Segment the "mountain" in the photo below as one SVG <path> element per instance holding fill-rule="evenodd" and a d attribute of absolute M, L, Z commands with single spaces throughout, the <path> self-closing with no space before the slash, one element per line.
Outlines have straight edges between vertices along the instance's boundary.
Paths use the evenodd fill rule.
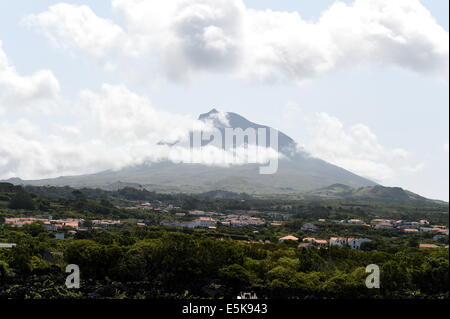
<path fill-rule="evenodd" d="M 358 188 L 353 188 L 347 185 L 339 184 L 333 184 L 333 185 L 304 193 L 303 197 L 307 199 L 328 200 L 347 200 L 392 203 L 412 203 L 410 202 L 423 203 L 444 203 L 443 201 L 431 200 L 399 187 L 387 187 L 379 185 L 362 187 Z"/>
<path fill-rule="evenodd" d="M 278 136 L 277 147 L 278 151 L 283 154 L 289 156 L 296 152 L 296 142 L 284 133 L 264 125 L 257 124 L 250 121 L 238 114 L 232 112 L 222 113 L 213 108 L 210 112 L 199 115 L 199 121 L 211 121 L 216 129 L 221 133 L 222 139 L 222 145 L 225 145 L 226 128 L 239 128 L 243 130 L 252 129 L 256 132 L 260 129 L 263 129 L 266 133 L 265 139 L 266 143 L 262 143 L 257 136 L 256 139 L 256 145 L 263 146 L 263 147 L 267 146 L 271 147 L 270 142 L 270 131 L 271 129 L 276 132 Z M 203 142 L 202 145 L 207 145 L 211 142 L 212 138 Z M 236 141 L 232 146 L 239 146 Z"/>
<path fill-rule="evenodd" d="M 257 194 L 296 194 L 310 191 L 336 184 L 343 184 L 353 188 L 357 188 L 377 185 L 376 183 L 320 159 L 311 156 L 305 152 L 297 150 L 297 145 L 295 141 L 284 133 L 278 131 L 278 147 L 284 157 L 279 160 L 278 171 L 271 175 L 259 175 L 260 164 L 253 164 L 222 166 L 217 166 L 197 164 L 175 163 L 167 161 L 129 167 L 116 171 L 110 170 L 88 175 L 76 176 L 68 176 L 51 179 L 28 181 L 13 179 L 8 181 L 17 184 L 86 187 L 97 187 L 105 189 L 116 189 L 124 185 L 143 187 L 149 190 L 161 192 L 177 192 L 200 193 L 219 190 L 238 193 Z M 210 121 L 219 131 L 223 132 L 228 128 L 239 128 L 243 130 L 250 128 L 259 129 L 270 129 L 270 127 L 254 123 L 235 113 L 223 113 L 214 109 L 198 117 L 202 121 Z M 259 137 L 255 143 L 261 145 Z M 208 144 L 212 140 L 207 140 L 203 144 Z M 266 140 L 270 141 L 268 135 Z"/>

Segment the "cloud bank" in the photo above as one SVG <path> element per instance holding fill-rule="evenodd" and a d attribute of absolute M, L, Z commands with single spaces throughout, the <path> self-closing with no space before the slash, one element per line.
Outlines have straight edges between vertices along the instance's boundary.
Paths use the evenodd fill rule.
<path fill-rule="evenodd" d="M 21 76 L 8 64 L 6 55 L 2 50 L 0 55 L 2 66 L 0 76 L 7 80 L 4 86 L 0 81 L 0 96 L 8 98 L 1 101 L 0 133 L 0 178 L 20 177 L 27 179 L 34 179 L 92 173 L 110 169 L 117 170 L 125 167 L 166 160 L 177 162 L 191 162 L 221 166 L 245 164 L 247 160 L 243 149 L 236 149 L 237 157 L 230 151 L 211 146 L 191 150 L 184 142 L 188 140 L 190 132 L 198 130 L 205 132 L 213 132 L 212 123 L 195 120 L 189 116 L 170 113 L 156 109 L 148 98 L 134 93 L 123 85 L 103 84 L 100 90 L 82 90 L 78 98 L 72 101 L 60 98 L 58 82 L 52 74 L 47 78 Z M 264 163 L 279 156 L 274 150 L 259 148 L 254 150 L 250 149 L 250 154 L 258 153 L 257 163 Z M 40 107 L 41 98 L 50 104 L 57 104 L 59 108 L 43 113 Z M 33 97 L 26 101 L 23 89 L 24 85 L 30 88 L 30 92 L 39 92 L 38 96 Z M 167 143 L 181 142 L 179 146 L 160 145 L 161 140 Z M 18 110 L 16 106 L 27 101 L 25 108 Z M 20 79 L 19 86 L 13 81 L 14 77 Z M 16 90 L 23 95 L 13 95 Z M 223 115 L 219 119 L 226 121 Z"/>
<path fill-rule="evenodd" d="M 42 101 L 52 100 L 58 97 L 60 89 L 59 82 L 50 70 L 39 70 L 31 75 L 23 75 L 19 74 L 9 60 L 5 52 L 3 50 L 2 43 L 0 40 L 0 113 L 5 112 L 5 108 L 25 108 Z"/>
<path fill-rule="evenodd" d="M 379 182 L 387 182 L 404 173 L 416 173 L 420 171 L 424 168 L 424 164 L 415 162 L 410 152 L 401 148 L 391 148 L 383 146 L 379 141 L 377 135 L 366 125 L 360 123 L 348 126 L 344 125 L 339 119 L 325 112 L 319 112 L 305 116 L 305 126 L 307 129 L 307 144 L 303 146 L 313 155 L 351 171 L 357 174 Z"/>
<path fill-rule="evenodd" d="M 299 150 L 338 166 L 377 182 L 384 183 L 394 183 L 401 176 L 419 173 L 426 168 L 425 164 L 416 160 L 414 154 L 407 150 L 399 147 L 389 147 L 382 144 L 376 133 L 368 126 L 362 123 L 347 124 L 331 114 L 324 112 L 306 112 L 297 103 L 290 101 L 281 109 L 281 118 L 286 128 L 296 128 L 297 134 L 296 139 L 302 143 L 297 146 Z"/>
<path fill-rule="evenodd" d="M 61 3 L 50 7 L 47 11 L 26 17 L 24 24 L 39 28 L 43 34 L 60 46 L 89 54 L 107 61 L 110 68 L 123 68 L 132 61 L 143 66 L 139 71 L 148 73 L 150 67 L 156 69 L 171 80 L 186 81 L 206 72 L 223 73 L 234 77 L 262 81 L 290 80 L 301 82 L 341 68 L 369 65 L 393 66 L 444 78 L 448 76 L 449 44 L 448 32 L 443 29 L 419 0 L 355 0 L 353 4 L 337 2 L 326 10 L 317 21 L 305 21 L 298 12 L 247 9 L 242 0 L 170 0 L 162 2 L 139 0 L 112 0 L 112 7 L 118 22 L 99 17 L 89 7 Z"/>

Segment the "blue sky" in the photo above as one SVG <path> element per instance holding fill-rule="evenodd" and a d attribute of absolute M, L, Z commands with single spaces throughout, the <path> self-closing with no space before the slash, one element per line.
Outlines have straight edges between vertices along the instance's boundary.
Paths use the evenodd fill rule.
<path fill-rule="evenodd" d="M 448 44 L 448 2 L 439 0 L 412 1 L 408 10 L 419 13 L 412 15 L 382 17 L 370 15 L 363 6 L 352 8 L 354 1 L 344 1 L 346 13 L 333 9 L 326 26 L 343 27 L 344 35 L 332 34 L 338 39 L 354 31 L 342 23 L 340 14 L 368 15 L 383 26 L 402 25 L 406 45 L 398 49 L 384 39 L 375 47 L 375 53 L 347 48 L 353 43 L 345 40 L 337 44 L 340 54 L 331 55 L 321 47 L 314 49 L 333 63 L 322 68 L 297 58 L 311 48 L 306 31 L 295 31 L 305 22 L 320 28 L 319 19 L 336 1 L 288 1 L 246 0 L 244 10 L 238 0 L 234 8 L 222 2 L 211 23 L 222 28 L 226 36 L 240 45 L 240 30 L 236 31 L 242 21 L 257 28 L 259 21 L 281 25 L 279 37 L 288 39 L 279 43 L 275 33 L 269 40 L 252 33 L 244 45 L 258 43 L 258 50 L 282 47 L 287 55 L 283 61 L 272 61 L 272 55 L 261 57 L 259 52 L 245 53 L 244 58 L 234 56 L 234 42 L 223 57 L 219 51 L 202 51 L 197 47 L 176 47 L 176 51 L 161 51 L 152 41 L 159 43 L 167 38 L 145 38 L 145 49 L 141 48 L 136 36 L 140 31 L 153 32 L 154 23 L 138 21 L 139 16 L 130 5 L 121 3 L 112 11 L 111 1 L 66 1 L 71 5 L 56 12 L 48 9 L 60 1 L 26 1 L 0 2 L 0 40 L 10 66 L 23 81 L 40 82 L 26 77 L 40 70 L 49 70 L 58 82 L 58 88 L 48 89 L 49 101 L 29 101 L 22 107 L 10 98 L 2 101 L 3 113 L 0 105 L 0 126 L 19 127 L 28 122 L 42 139 L 33 144 L 43 143 L 41 148 L 54 153 L 50 160 L 30 145 L 20 152 L 3 149 L 4 166 L 0 158 L 0 178 L 12 177 L 37 178 L 108 168 L 108 160 L 87 156 L 72 164 L 67 160 L 74 151 L 92 155 L 91 148 L 69 150 L 63 154 L 55 149 L 59 143 L 82 145 L 111 145 L 104 132 L 118 132 L 112 123 L 107 123 L 98 130 L 94 120 L 87 118 L 90 103 L 100 103 L 92 107 L 100 113 L 112 90 L 103 88 L 105 83 L 116 87 L 125 87 L 120 96 L 134 94 L 145 99 L 138 102 L 152 109 L 149 118 L 174 116 L 174 123 L 182 123 L 187 118 L 194 118 L 214 107 L 239 113 L 252 121 L 272 126 L 282 130 L 315 155 L 386 185 L 404 187 L 425 196 L 448 200 L 449 185 L 448 174 L 448 71 L 439 59 L 448 57 L 448 49 L 442 53 L 442 45 Z M 103 22 L 97 19 L 108 19 L 104 33 L 98 32 L 91 43 L 78 41 L 79 20 L 64 21 L 66 11 L 78 12 L 78 5 L 88 5 L 94 16 L 87 22 L 102 26 Z M 356 36 L 363 45 L 373 43 L 371 25 L 363 24 L 354 28 L 369 33 Z M 210 55 L 220 62 L 209 64 L 199 62 L 190 53 Z M 301 18 L 286 15 L 279 21 L 276 14 L 262 14 L 266 9 L 283 12 L 298 12 Z M 123 30 L 117 33 L 120 40 L 108 42 L 113 25 Z M 36 158 L 19 164 L 21 155 L 37 153 Z M 179 52 L 186 54 L 183 58 L 198 66 L 192 67 L 180 62 Z M 126 45 L 137 53 L 132 57 L 121 52 Z M 181 33 L 176 40 L 195 39 L 191 34 Z M 43 142 L 50 135 L 56 136 L 51 147 Z M 426 8 L 436 21 L 428 20 L 421 8 Z M 105 47 L 100 53 L 95 50 L 95 40 Z M 70 128 L 78 131 L 79 136 L 65 135 Z M 165 10 L 153 4 L 150 13 Z M 165 133 L 163 129 L 150 136 L 155 139 Z M 243 16 L 242 20 L 235 22 L 234 13 Z M 63 125 L 66 133 L 61 133 L 55 128 Z M 133 159 L 121 158 L 118 162 L 128 163 Z M 296 43 L 297 36 L 305 38 L 305 42 Z M 187 79 L 179 79 L 180 75 L 193 74 Z M 161 67 L 168 59 L 173 58 L 167 66 Z M 162 22 L 160 31 L 168 32 Z M 22 133 L 17 130 L 17 142 Z M 412 28 L 423 23 L 423 28 Z M 143 141 L 133 140 L 138 146 Z M 341 150 L 331 146 L 342 145 Z M 129 21 L 124 17 L 130 12 Z M 436 28 L 442 29 L 437 36 Z M 394 4 L 389 9 L 397 10 Z"/>

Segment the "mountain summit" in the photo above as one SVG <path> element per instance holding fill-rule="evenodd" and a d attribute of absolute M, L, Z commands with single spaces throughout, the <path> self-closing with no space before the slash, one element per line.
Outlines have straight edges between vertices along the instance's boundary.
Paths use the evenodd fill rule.
<path fill-rule="evenodd" d="M 265 139 L 266 143 L 261 143 L 257 138 L 257 145 L 262 147 L 271 146 L 269 142 L 270 140 L 270 129 L 277 133 L 278 137 L 278 151 L 283 154 L 288 156 L 296 152 L 297 145 L 295 141 L 284 133 L 270 127 L 252 122 L 237 113 L 229 112 L 221 112 L 214 108 L 212 110 L 199 116 L 199 120 L 204 121 L 209 121 L 213 123 L 214 127 L 220 131 L 223 138 L 225 135 L 225 128 L 231 128 L 235 129 L 239 128 L 243 130 L 252 129 L 256 131 L 263 128 L 266 132 L 266 137 Z M 208 144 L 210 141 L 206 141 L 202 145 Z"/>

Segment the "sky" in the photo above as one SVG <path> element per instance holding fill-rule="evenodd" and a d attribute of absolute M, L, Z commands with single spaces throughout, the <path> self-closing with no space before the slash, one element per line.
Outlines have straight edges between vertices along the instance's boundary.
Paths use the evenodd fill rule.
<path fill-rule="evenodd" d="M 92 1 L 17 1 L 0 2 L 0 166 L 0 178 L 18 177 L 31 179 L 90 173 L 164 158 L 168 150 L 154 146 L 159 140 L 176 140 L 196 124 L 198 115 L 214 108 L 239 113 L 252 121 L 277 128 L 293 138 L 311 154 L 387 186 L 399 186 L 430 198 L 449 200 L 448 51 L 448 2 L 440 0 L 359 0 L 353 1 L 191 0 L 151 1 L 136 0 Z"/>

